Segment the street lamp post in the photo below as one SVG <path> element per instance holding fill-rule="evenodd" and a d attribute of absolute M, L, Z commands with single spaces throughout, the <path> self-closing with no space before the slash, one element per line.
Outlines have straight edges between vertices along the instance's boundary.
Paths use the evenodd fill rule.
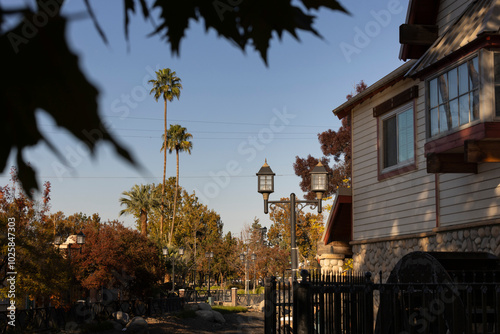
<path fill-rule="evenodd" d="M 208 280 L 208 297 L 210 297 L 211 296 L 210 291 L 210 268 L 211 260 L 212 260 L 214 255 L 212 251 L 204 253 L 206 258 L 207 258 L 208 262 L 209 271 Z"/>
<path fill-rule="evenodd" d="M 253 290 L 253 294 L 255 294 L 256 282 L 257 282 L 256 271 L 256 263 L 257 255 L 254 253 L 252 253 L 251 258 L 252 262 L 253 260 L 254 266 L 254 279 Z"/>
<path fill-rule="evenodd" d="M 247 296 L 249 291 L 249 287 L 248 268 L 248 260 L 246 256 L 247 254 L 246 250 L 245 252 L 240 254 L 240 259 L 243 263 L 244 261 L 245 269 L 245 293 Z"/>
<path fill-rule="evenodd" d="M 317 200 L 296 200 L 296 195 L 293 193 L 290 194 L 290 199 L 282 201 L 269 201 L 269 195 L 274 192 L 274 177 L 275 175 L 269 166 L 266 161 L 257 174 L 258 178 L 258 192 L 262 193 L 264 201 L 264 213 L 267 215 L 269 204 L 289 204 L 290 206 L 291 243 L 291 263 L 292 275 L 294 279 L 296 278 L 298 269 L 298 251 L 296 243 L 296 205 L 302 205 L 299 210 L 308 205 L 312 207 L 312 208 L 317 207 L 318 213 L 322 213 L 322 196 L 327 191 L 328 183 L 328 173 L 320 161 L 310 173 L 311 177 L 311 190 L 317 194 Z"/>
<path fill-rule="evenodd" d="M 181 247 L 178 249 L 178 253 L 181 258 L 184 254 L 184 249 L 185 248 Z M 181 286 L 183 289 L 184 283 L 184 278 L 182 274 L 181 276 L 182 280 L 182 284 Z M 175 276 L 174 278 L 174 284 L 175 282 Z"/>

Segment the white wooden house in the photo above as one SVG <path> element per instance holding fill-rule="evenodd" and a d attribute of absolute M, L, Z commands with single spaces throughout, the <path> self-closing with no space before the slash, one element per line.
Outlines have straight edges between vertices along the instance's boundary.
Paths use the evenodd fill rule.
<path fill-rule="evenodd" d="M 356 270 L 388 273 L 402 256 L 412 251 L 488 251 L 500 257 L 500 0 L 456 1 L 410 0 L 406 21 L 400 28 L 400 57 L 405 64 L 332 111 L 338 118 L 351 117 L 352 135 L 352 188 L 339 194 L 326 225 L 321 258 L 323 268 L 330 270 L 342 264 L 343 258 L 352 256 Z M 335 246 L 339 241 L 352 247 L 348 250 L 335 251 Z"/>

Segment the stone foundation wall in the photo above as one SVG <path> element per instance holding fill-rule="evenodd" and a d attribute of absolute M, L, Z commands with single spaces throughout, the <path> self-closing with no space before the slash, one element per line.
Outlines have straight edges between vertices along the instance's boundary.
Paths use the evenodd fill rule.
<path fill-rule="evenodd" d="M 420 237 L 402 238 L 395 240 L 391 240 L 353 244 L 352 248 L 354 264 L 354 270 L 364 272 L 368 271 L 372 272 L 375 282 L 379 282 L 379 272 L 382 271 L 382 279 L 385 281 L 396 264 L 404 255 L 414 251 L 438 251 L 473 252 L 488 252 L 500 257 L 500 224 L 465 228 L 458 230 L 437 232 L 430 235 Z"/>

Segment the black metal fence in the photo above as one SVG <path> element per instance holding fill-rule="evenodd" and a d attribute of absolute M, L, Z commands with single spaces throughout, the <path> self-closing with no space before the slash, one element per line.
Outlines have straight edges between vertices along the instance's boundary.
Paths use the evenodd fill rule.
<path fill-rule="evenodd" d="M 274 333 L 342 333 L 351 334 L 363 333 L 392 334 L 435 333 L 439 334 L 454 333 L 476 334 L 483 333 L 500 333 L 500 278 L 494 273 L 482 273 L 464 276 L 453 276 L 451 281 L 436 283 L 373 283 L 370 272 L 364 275 L 324 275 L 314 272 L 308 278 L 305 274 L 301 280 L 280 281 L 273 277 L 266 280 L 265 305 L 265 332 L 269 334 Z"/>
<path fill-rule="evenodd" d="M 135 300 L 88 303 L 77 303 L 67 309 L 63 308 L 48 307 L 22 310 L 18 309 L 15 313 L 15 326 L 9 325 L 9 311 L 4 311 L 0 312 L 0 333 L 6 333 L 10 330 L 17 330 L 18 332 L 50 330 L 55 329 L 65 329 L 87 321 L 96 320 L 104 320 L 111 319 L 114 312 L 121 311 L 129 314 L 130 317 L 139 316 L 151 316 L 181 310 L 185 302 L 183 298 L 174 297 L 159 299 Z"/>

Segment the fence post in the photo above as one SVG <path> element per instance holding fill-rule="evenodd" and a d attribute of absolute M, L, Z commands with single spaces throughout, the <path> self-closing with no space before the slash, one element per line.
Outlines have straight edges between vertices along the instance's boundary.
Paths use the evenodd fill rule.
<path fill-rule="evenodd" d="M 269 277 L 265 277 L 265 303 L 264 305 L 265 319 L 264 325 L 266 334 L 272 334 L 276 333 L 276 316 L 277 318 L 276 311 L 276 276 Z"/>
<path fill-rule="evenodd" d="M 236 305 L 237 307 L 237 288 L 233 287 L 232 289 L 231 287 L 231 306 L 235 307 Z"/>
<path fill-rule="evenodd" d="M 364 295 L 365 299 L 365 325 L 364 323 L 365 329 L 364 333 L 369 334 L 373 334 L 374 324 L 374 320 L 373 297 L 373 283 L 371 279 L 371 272 L 365 272 L 365 291 Z"/>
<path fill-rule="evenodd" d="M 297 286 L 294 292 L 293 309 L 293 318 L 294 327 L 297 326 L 297 331 L 294 333 L 304 334 L 313 333 L 313 323 L 314 317 L 313 313 L 312 298 L 311 284 L 306 280 L 309 274 L 307 270 L 301 270 L 302 282 L 293 285 Z"/>

